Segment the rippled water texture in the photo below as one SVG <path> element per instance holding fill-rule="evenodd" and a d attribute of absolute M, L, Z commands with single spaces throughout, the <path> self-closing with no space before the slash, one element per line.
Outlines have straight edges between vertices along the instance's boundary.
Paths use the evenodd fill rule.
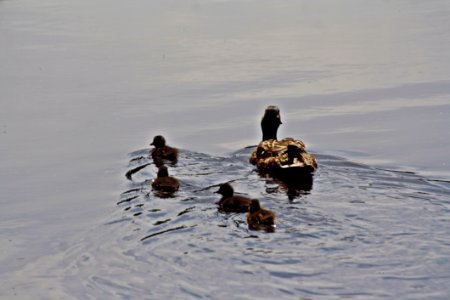
<path fill-rule="evenodd" d="M 84 299 L 111 297 L 163 299 L 174 298 L 265 298 L 338 299 L 420 299 L 429 298 L 444 299 L 450 292 L 447 282 L 450 278 L 448 255 L 450 248 L 448 237 L 450 233 L 450 184 L 443 182 L 432 182 L 411 173 L 394 172 L 354 163 L 335 156 L 317 155 L 320 166 L 314 177 L 313 189 L 289 197 L 283 185 L 269 178 L 261 177 L 248 162 L 251 148 L 247 148 L 225 157 L 216 157 L 183 150 L 178 165 L 170 167 L 170 172 L 181 181 L 180 191 L 168 198 L 161 198 L 151 190 L 149 183 L 155 176 L 156 168 L 148 158 L 148 148 L 130 154 L 128 189 L 117 198 L 115 211 L 98 226 L 83 236 L 56 259 L 52 256 L 29 266 L 27 272 L 46 269 L 46 274 L 55 280 L 55 286 L 41 278 L 31 277 L 32 284 L 46 283 L 45 293 L 52 291 L 58 295 L 70 295 Z M 220 196 L 213 193 L 223 182 L 231 182 L 237 191 L 254 198 L 259 198 L 265 207 L 276 212 L 279 220 L 274 233 L 248 230 L 244 214 L 226 214 L 218 212 L 216 203 Z"/>
<path fill-rule="evenodd" d="M 244 298 L 325 299 L 448 299 L 450 295 L 449 181 L 450 175 L 450 1 L 446 0 L 340 0 L 288 1 L 266 0 L 0 0 L 0 299 L 180 299 L 193 298 L 224 299 Z M 288 188 L 269 178 L 261 177 L 248 162 L 250 147 L 261 139 L 259 122 L 267 104 L 280 106 L 282 122 L 278 136 L 304 139 L 308 150 L 317 155 L 319 166 L 310 191 Z M 249 231 L 243 214 L 224 214 L 217 212 L 217 184 L 230 181 L 239 193 L 260 199 L 264 206 L 278 213 L 276 232 Z M 151 137 L 162 133 L 171 145 L 183 149 L 177 166 L 169 166 L 170 173 L 180 179 L 181 188 L 173 197 L 159 198 L 147 184 L 156 176 L 156 168 L 147 158 Z"/>

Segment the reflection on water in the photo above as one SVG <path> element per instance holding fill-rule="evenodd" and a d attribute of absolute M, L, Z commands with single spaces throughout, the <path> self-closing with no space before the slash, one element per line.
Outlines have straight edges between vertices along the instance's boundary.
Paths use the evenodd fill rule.
<path fill-rule="evenodd" d="M 0 159 L 1 221 L 0 298 L 127 298 L 241 298 L 448 298 L 449 264 L 449 158 L 450 87 L 449 83 L 450 1 L 444 0 L 422 1 L 210 1 L 116 1 L 20 0 L 0 2 Z M 287 118 L 279 136 L 302 137 L 318 154 L 320 170 L 296 187 L 256 172 L 248 162 L 249 149 L 218 157 L 259 140 L 259 116 L 268 104 L 278 104 Z M 145 149 L 130 154 L 130 162 L 123 178 L 121 157 L 148 136 L 149 130 L 169 135 L 176 145 L 187 148 L 169 172 L 181 180 L 180 190 L 169 198 L 158 197 L 148 185 L 157 172 Z M 218 213 L 214 189 L 225 181 L 279 215 L 275 233 L 248 230 L 244 214 Z M 444 180 L 431 180 L 411 172 L 399 172 L 403 168 Z"/>
<path fill-rule="evenodd" d="M 131 153 L 127 173 L 140 165 L 145 167 L 135 172 L 116 204 L 116 209 L 99 227 L 94 228 L 77 243 L 71 246 L 56 259 L 51 257 L 36 265 L 29 265 L 30 272 L 44 268 L 63 284 L 63 289 L 49 285 L 64 295 L 86 298 L 110 297 L 117 298 L 138 298 L 144 296 L 151 298 L 202 298 L 223 299 L 233 295 L 238 298 L 255 298 L 259 297 L 339 299 L 343 297 L 371 299 L 404 299 L 414 295 L 418 298 L 445 298 L 450 292 L 446 283 L 450 278 L 448 259 L 449 242 L 450 182 L 434 183 L 412 173 L 378 169 L 332 156 L 317 154 L 320 167 L 315 175 L 312 190 L 292 192 L 280 182 L 259 174 L 248 161 L 252 148 L 246 148 L 225 157 L 219 157 L 183 150 L 177 165 L 170 167 L 170 171 L 180 180 L 181 188 L 170 198 L 161 198 L 152 191 L 150 183 L 157 167 L 148 158 L 148 148 Z M 248 229 L 244 213 L 219 213 L 217 205 L 218 195 L 213 193 L 220 184 L 231 181 L 237 190 L 252 198 L 259 198 L 263 206 L 277 213 L 277 227 L 275 232 L 254 231 Z"/>
<path fill-rule="evenodd" d="M 161 198 L 152 191 L 150 183 L 155 175 L 156 167 L 148 156 L 148 148 L 130 153 L 129 167 L 124 173 L 133 175 L 126 180 L 128 187 L 115 202 L 117 206 L 102 224 L 85 234 L 57 256 L 47 257 L 27 266 L 25 271 L 31 274 L 44 270 L 56 279 L 54 284 L 37 276 L 31 282 L 43 285 L 57 295 L 82 298 L 139 298 L 143 296 L 151 298 L 199 298 L 222 299 L 231 296 L 238 298 L 276 297 L 281 298 L 326 298 L 402 299 L 414 295 L 418 298 L 444 298 L 450 294 L 448 260 L 450 228 L 450 182 L 431 182 L 415 174 L 380 169 L 352 162 L 330 155 L 317 154 L 319 166 L 311 189 L 292 191 L 281 182 L 259 174 L 248 161 L 252 148 L 245 148 L 222 158 L 182 149 L 177 165 L 170 166 L 170 172 L 180 180 L 180 189 L 171 198 Z M 274 232 L 248 230 L 244 213 L 220 213 L 216 204 L 220 197 L 214 193 L 223 182 L 231 182 L 236 189 L 249 197 L 260 199 L 263 206 L 277 213 L 277 226 Z"/>

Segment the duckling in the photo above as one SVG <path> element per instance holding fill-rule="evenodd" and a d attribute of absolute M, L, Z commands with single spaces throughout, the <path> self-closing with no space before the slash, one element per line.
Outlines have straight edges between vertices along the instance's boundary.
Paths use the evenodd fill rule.
<path fill-rule="evenodd" d="M 277 140 L 277 130 L 282 123 L 278 106 L 268 106 L 262 119 L 261 123 L 261 127 L 263 135 L 262 140 L 251 155 L 250 162 L 258 167 L 259 170 L 271 173 L 292 173 L 292 169 L 299 171 L 314 172 L 317 168 L 317 162 L 314 155 L 307 153 L 305 149 L 306 147 L 303 141 L 290 138 L 285 138 L 281 140 Z"/>
<path fill-rule="evenodd" d="M 260 229 L 265 226 L 270 227 L 275 227 L 275 221 L 276 217 L 274 213 L 261 207 L 259 200 L 252 198 L 250 208 L 247 214 L 247 222 L 250 229 Z"/>
<path fill-rule="evenodd" d="M 154 137 L 153 142 L 149 145 L 154 145 L 152 146 L 156 147 L 151 150 L 151 155 L 156 165 L 159 166 L 163 164 L 163 160 L 168 160 L 172 162 L 174 164 L 177 162 L 178 158 L 178 153 L 179 153 L 178 149 L 171 147 L 166 145 L 166 141 L 164 137 L 160 135 L 158 135 Z"/>
<path fill-rule="evenodd" d="M 168 170 L 166 166 L 162 165 L 164 166 L 160 166 L 158 170 L 157 177 L 152 183 L 152 185 L 153 189 L 159 191 L 168 193 L 172 193 L 176 192 L 179 188 L 179 182 L 175 177 L 169 176 Z"/>
<path fill-rule="evenodd" d="M 234 195 L 234 189 L 229 183 L 225 183 L 220 186 L 219 190 L 214 193 L 222 194 L 222 197 L 218 203 L 220 211 L 227 212 L 248 212 L 250 207 L 251 199 L 243 196 Z"/>

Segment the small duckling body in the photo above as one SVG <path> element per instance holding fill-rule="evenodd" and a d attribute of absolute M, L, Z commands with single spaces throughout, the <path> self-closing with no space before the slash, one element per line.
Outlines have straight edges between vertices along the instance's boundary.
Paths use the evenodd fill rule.
<path fill-rule="evenodd" d="M 314 172 L 317 168 L 317 163 L 316 158 L 305 150 L 306 147 L 303 141 L 291 138 L 285 138 L 281 140 L 277 140 L 277 133 L 278 127 L 282 124 L 278 107 L 274 106 L 268 106 L 261 122 L 261 126 L 263 134 L 263 139 L 251 155 L 250 162 L 258 167 L 261 171 L 278 174 L 293 174 L 297 173 Z"/>
<path fill-rule="evenodd" d="M 222 195 L 221 199 L 218 203 L 220 211 L 227 212 L 248 212 L 251 204 L 251 199 L 243 196 L 234 195 L 234 189 L 229 183 L 221 184 L 219 190 L 215 192 Z"/>
<path fill-rule="evenodd" d="M 247 214 L 247 222 L 250 229 L 256 229 L 254 230 L 260 229 L 264 227 L 275 227 L 276 215 L 271 211 L 265 209 L 261 207 L 259 200 L 253 199 L 250 206 L 249 212 Z"/>
<path fill-rule="evenodd" d="M 179 182 L 175 177 L 169 176 L 167 167 L 165 166 L 160 166 L 157 174 L 157 178 L 152 182 L 152 188 L 155 190 L 167 193 L 172 193 L 176 192 L 179 188 Z"/>
<path fill-rule="evenodd" d="M 158 135 L 154 137 L 153 142 L 149 145 L 153 145 L 155 148 L 152 149 L 150 153 L 156 165 L 158 166 L 162 165 L 164 160 L 168 160 L 172 163 L 176 163 L 178 159 L 178 153 L 179 153 L 178 149 L 166 145 L 166 141 L 164 137 L 160 135 Z"/>

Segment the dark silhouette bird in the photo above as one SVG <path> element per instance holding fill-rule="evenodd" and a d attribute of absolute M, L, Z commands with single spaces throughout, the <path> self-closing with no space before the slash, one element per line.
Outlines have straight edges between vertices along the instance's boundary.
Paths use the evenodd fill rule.
<path fill-rule="evenodd" d="M 306 153 L 304 141 L 292 138 L 285 138 L 281 140 L 277 140 L 277 130 L 282 123 L 279 110 L 277 106 L 268 106 L 263 117 L 261 122 L 262 136 L 262 140 L 257 147 L 251 154 L 250 162 L 255 165 L 261 171 L 287 177 L 302 173 L 309 173 L 314 172 L 317 168 L 317 162 L 315 156 L 307 152 Z"/>
<path fill-rule="evenodd" d="M 177 162 L 178 158 L 178 153 L 179 153 L 178 149 L 166 145 L 166 141 L 164 137 L 160 135 L 158 135 L 154 137 L 153 142 L 149 145 L 153 145 L 155 148 L 152 149 L 150 153 L 151 153 L 151 157 L 153 158 L 154 162 L 157 166 L 161 166 L 164 162 L 164 160 L 167 160 L 174 164 Z"/>
<path fill-rule="evenodd" d="M 152 184 L 152 188 L 155 190 L 167 193 L 172 193 L 176 192 L 179 188 L 179 182 L 175 177 L 169 176 L 168 170 L 166 166 L 160 166 L 157 174 L 157 178 L 153 180 Z"/>
<path fill-rule="evenodd" d="M 215 192 L 222 195 L 222 197 L 218 203 L 220 211 L 227 212 L 248 212 L 250 207 L 251 199 L 243 196 L 234 195 L 234 189 L 229 183 L 221 184 L 219 190 Z"/>
<path fill-rule="evenodd" d="M 275 221 L 276 217 L 274 213 L 261 207 L 259 200 L 252 198 L 250 208 L 247 214 L 247 222 L 250 229 L 254 230 L 274 228 L 276 226 Z"/>

